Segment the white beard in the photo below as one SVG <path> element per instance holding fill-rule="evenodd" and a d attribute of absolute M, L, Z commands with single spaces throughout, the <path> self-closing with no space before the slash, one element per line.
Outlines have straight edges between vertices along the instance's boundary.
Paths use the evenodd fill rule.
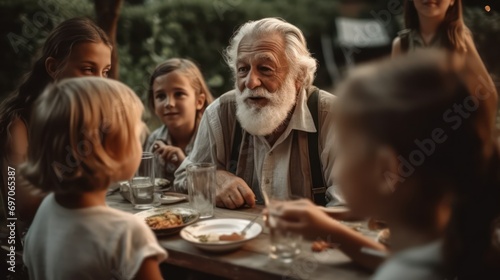
<path fill-rule="evenodd" d="M 289 74 L 282 86 L 276 92 L 272 93 L 268 92 L 263 86 L 253 90 L 246 88 L 241 93 L 237 86 L 236 88 L 236 96 L 237 108 L 236 115 L 243 129 L 253 135 L 262 136 L 270 135 L 279 128 L 279 126 L 283 124 L 296 103 L 297 97 L 297 93 L 293 76 Z M 263 97 L 268 100 L 268 104 L 263 107 L 254 106 L 244 101 L 250 97 Z"/>

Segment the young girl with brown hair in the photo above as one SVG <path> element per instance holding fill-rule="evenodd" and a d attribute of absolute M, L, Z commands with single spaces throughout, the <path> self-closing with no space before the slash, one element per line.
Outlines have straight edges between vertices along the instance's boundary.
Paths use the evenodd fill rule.
<path fill-rule="evenodd" d="M 150 79 L 150 88 L 148 98 L 148 104 L 163 124 L 160 128 L 151 133 L 145 145 L 145 150 L 155 152 L 160 158 L 160 173 L 155 176 L 165 178 L 173 182 L 175 171 L 190 152 L 193 146 L 198 126 L 204 111 L 213 100 L 212 96 L 198 67 L 190 60 L 178 58 L 172 58 L 157 66 Z"/>

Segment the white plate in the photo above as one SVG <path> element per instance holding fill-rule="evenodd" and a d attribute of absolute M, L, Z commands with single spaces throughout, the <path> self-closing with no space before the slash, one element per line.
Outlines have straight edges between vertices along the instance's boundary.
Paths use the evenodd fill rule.
<path fill-rule="evenodd" d="M 262 228 L 258 223 L 254 223 L 247 231 L 243 240 L 235 241 L 219 241 L 219 236 L 225 234 L 229 235 L 235 232 L 239 233 L 252 221 L 243 219 L 215 219 L 198 222 L 181 230 L 180 235 L 182 238 L 195 246 L 203 250 L 215 252 L 222 252 L 234 250 L 240 248 L 248 241 L 258 236 L 261 232 Z M 201 242 L 199 236 L 203 236 L 207 237 L 208 241 L 202 240 Z"/>
<path fill-rule="evenodd" d="M 154 216 L 162 214 L 169 211 L 173 213 L 177 214 L 181 216 L 183 220 L 183 224 L 178 226 L 161 229 L 152 229 L 156 235 L 170 235 L 178 232 L 184 227 L 190 225 L 194 223 L 198 220 L 200 215 L 199 212 L 193 209 L 177 207 L 162 207 L 158 208 L 155 208 L 139 212 L 134 215 L 138 217 L 144 219 Z"/>
<path fill-rule="evenodd" d="M 187 200 L 187 196 L 184 194 L 177 193 L 171 192 L 164 192 L 160 194 L 159 195 L 159 200 L 161 203 L 162 204 L 171 204 L 186 200 Z"/>

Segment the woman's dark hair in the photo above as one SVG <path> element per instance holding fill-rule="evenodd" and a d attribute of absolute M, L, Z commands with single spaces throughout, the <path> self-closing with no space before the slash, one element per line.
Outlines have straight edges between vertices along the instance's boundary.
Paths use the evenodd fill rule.
<path fill-rule="evenodd" d="M 398 59 L 372 65 L 359 70 L 339 89 L 336 111 L 340 126 L 359 131 L 376 145 L 388 146 L 395 150 L 400 162 L 404 159 L 412 165 L 414 172 L 401 172 L 397 175 L 406 182 L 412 182 L 414 186 L 418 186 L 411 201 L 407 203 L 402 213 L 417 230 L 436 224 L 436 206 L 447 194 L 452 196 L 451 216 L 446 228 L 443 254 L 446 265 L 445 277 L 449 279 L 472 279 L 482 279 L 482 273 L 500 272 L 499 251 L 492 244 L 494 220 L 500 216 L 500 159 L 495 141 L 481 138 L 478 126 L 478 100 L 470 94 L 458 75 L 443 63 L 447 54 L 429 50 L 420 52 L 416 52 Z"/>
<path fill-rule="evenodd" d="M 165 75 L 174 71 L 178 71 L 186 76 L 189 80 L 192 86 L 196 93 L 196 98 L 201 94 L 205 94 L 205 103 L 202 109 L 198 111 L 197 118 L 201 119 L 201 117 L 208 106 L 214 99 L 207 86 L 204 79 L 202 74 L 198 67 L 191 61 L 187 59 L 177 58 L 169 59 L 156 67 L 150 78 L 148 96 L 148 105 L 151 110 L 154 111 L 154 99 L 153 84 L 156 78 L 160 76 Z"/>
<path fill-rule="evenodd" d="M 34 102 L 48 84 L 54 81 L 47 71 L 45 63 L 48 57 L 52 57 L 59 63 L 59 67 L 64 65 L 72 50 L 75 45 L 82 42 L 88 42 L 103 43 L 111 47 L 111 42 L 105 32 L 100 28 L 91 20 L 87 18 L 73 18 L 60 23 L 49 35 L 44 44 L 41 57 L 37 59 L 33 66 L 32 70 L 28 73 L 18 89 L 7 97 L 0 106 L 0 133 L 1 149 L 5 149 L 7 134 L 7 128 L 10 122 L 15 118 L 20 118 L 28 125 L 31 109 Z"/>
<path fill-rule="evenodd" d="M 445 43 L 445 47 L 451 50 L 456 50 L 462 52 L 467 50 L 465 38 L 467 32 L 469 32 L 463 21 L 462 6 L 461 0 L 455 0 L 454 4 L 448 8 L 444 19 L 438 31 L 444 33 Z M 414 30 L 419 30 L 420 26 L 418 13 L 412 0 L 405 0 L 404 7 L 404 19 L 406 28 Z"/>

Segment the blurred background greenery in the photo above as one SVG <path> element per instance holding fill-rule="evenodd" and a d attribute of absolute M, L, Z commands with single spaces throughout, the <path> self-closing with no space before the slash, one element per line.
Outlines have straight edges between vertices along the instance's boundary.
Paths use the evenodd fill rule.
<path fill-rule="evenodd" d="M 335 18 L 342 17 L 376 20 L 382 21 L 387 36 L 392 40 L 402 27 L 402 13 L 391 8 L 391 1 L 401 5 L 402 0 L 393 1 L 381 0 L 372 1 L 354 0 L 220 0 L 125 0 L 120 11 L 117 33 L 117 48 L 119 59 L 119 79 L 130 86 L 144 101 L 147 90 L 149 75 L 157 64 L 171 57 L 181 57 L 193 59 L 200 67 L 214 95 L 218 96 L 232 88 L 233 83 L 231 75 L 221 56 L 222 52 L 236 28 L 248 20 L 271 16 L 281 17 L 298 26 L 305 34 L 311 51 L 319 62 L 319 66 L 315 85 L 327 89 L 332 89 L 334 85 L 331 74 L 325 66 L 325 57 L 321 39 L 326 34 L 335 38 Z M 0 80 L 0 100 L 17 87 L 23 76 L 28 71 L 47 35 L 53 27 L 65 19 L 76 16 L 87 16 L 95 19 L 94 0 L 0 0 L 1 71 Z M 495 5 L 491 5 L 491 10 L 487 12 L 484 3 L 497 1 L 465 1 L 464 17 L 467 25 L 472 30 L 477 47 L 488 69 L 494 77 L 500 77 L 500 57 L 497 52 L 500 45 L 500 15 Z M 390 54 L 390 43 L 374 48 L 357 48 L 354 56 L 357 63 Z M 341 73 L 346 68 L 342 49 L 336 48 L 334 39 L 331 51 Z"/>

